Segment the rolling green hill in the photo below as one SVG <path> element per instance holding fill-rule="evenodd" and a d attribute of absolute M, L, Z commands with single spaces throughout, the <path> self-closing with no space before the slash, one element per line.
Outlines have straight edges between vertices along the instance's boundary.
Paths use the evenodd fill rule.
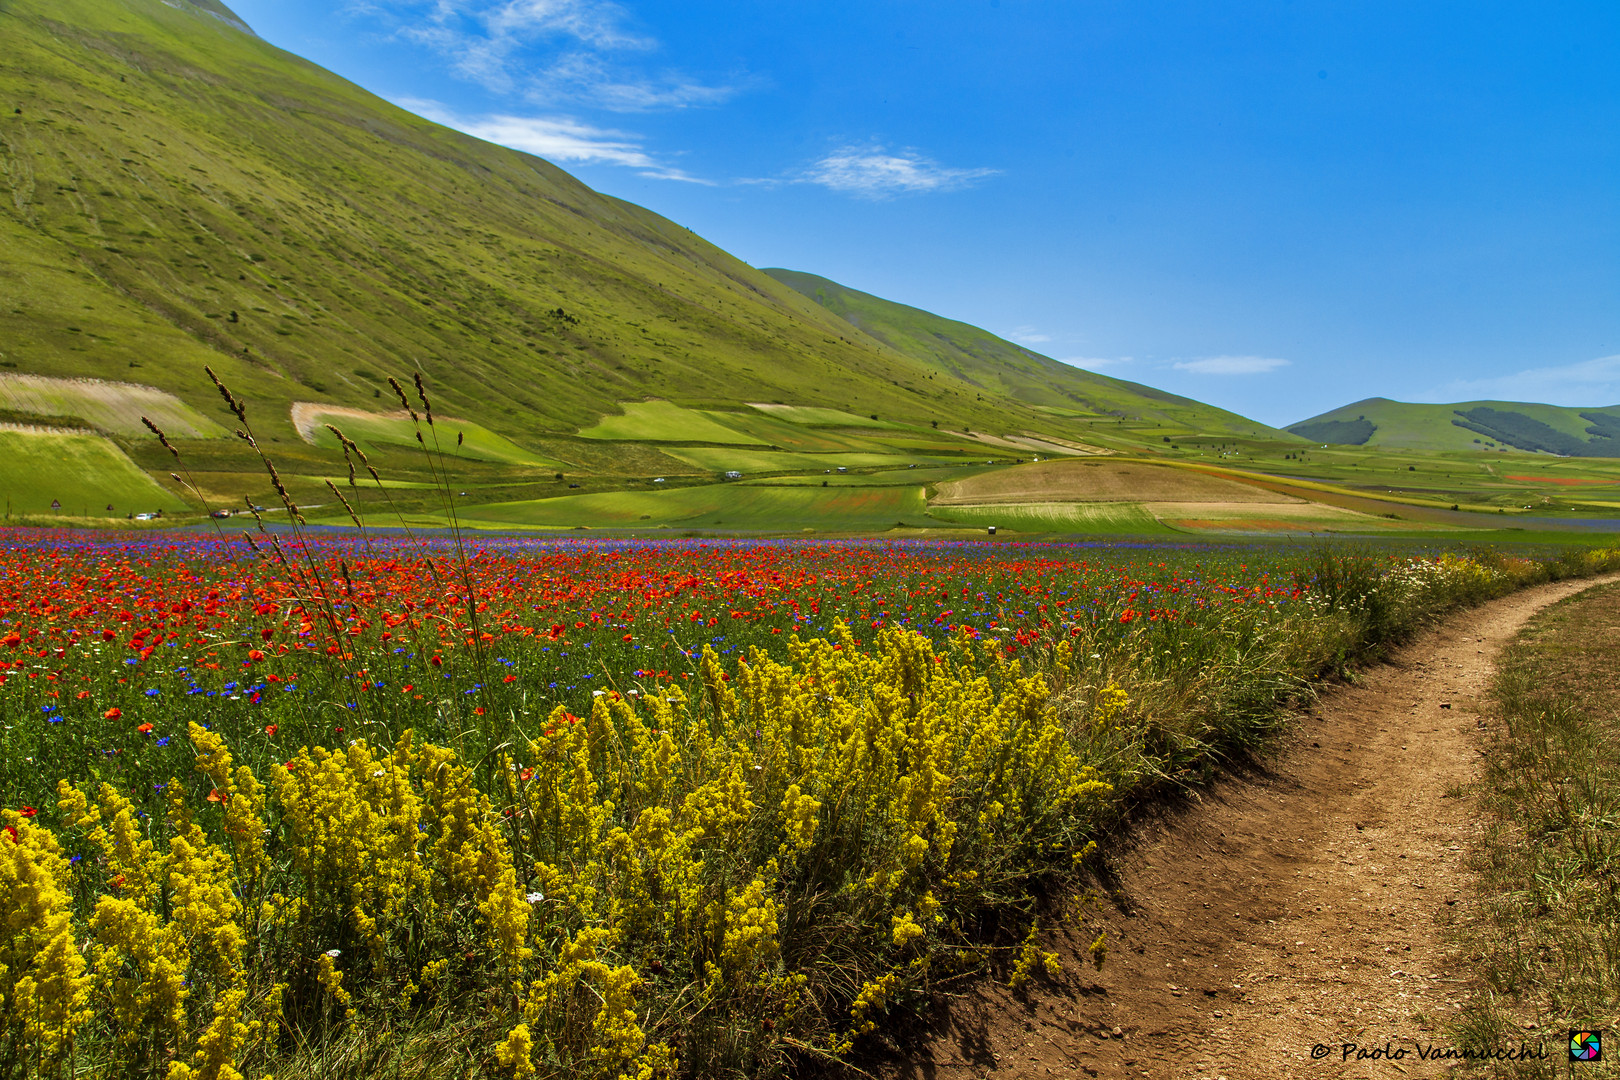
<path fill-rule="evenodd" d="M 1111 378 L 1062 363 L 973 326 L 861 292 L 809 273 L 770 267 L 763 272 L 802 293 L 868 335 L 923 363 L 932 376 L 959 379 L 990 393 L 1048 410 L 1056 415 L 1121 417 L 1193 432 L 1287 439 L 1287 434 L 1224 410 L 1133 382 Z"/>
<path fill-rule="evenodd" d="M 1562 407 L 1535 403 L 1484 401 L 1443 404 L 1404 403 L 1373 397 L 1289 426 L 1288 431 L 1317 443 L 1421 450 L 1498 451 L 1505 449 L 1582 457 L 1620 457 L 1620 405 L 1600 408 Z"/>
<path fill-rule="evenodd" d="M 620 402 L 656 397 L 700 406 L 756 400 L 874 411 L 914 422 L 1052 427 L 1050 417 L 1025 405 L 981 399 L 977 384 L 939 378 L 669 220 L 592 190 L 543 160 L 468 137 L 407 113 L 245 31 L 223 5 L 145 0 L 7 0 L 0 9 L 0 239 L 0 371 L 123 379 L 152 386 L 220 415 L 200 368 L 209 362 L 250 399 L 272 404 L 256 420 L 293 439 L 286 407 L 297 401 L 391 410 L 394 406 L 382 377 L 419 365 L 429 376 L 447 414 L 474 415 L 491 430 L 515 440 L 588 428 Z"/>

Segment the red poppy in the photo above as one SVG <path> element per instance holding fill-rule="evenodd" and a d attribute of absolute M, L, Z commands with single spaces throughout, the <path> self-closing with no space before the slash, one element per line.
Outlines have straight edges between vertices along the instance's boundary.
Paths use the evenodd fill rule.
<path fill-rule="evenodd" d="M 250 661 L 257 662 L 265 659 L 265 655 L 260 649 L 251 649 L 248 655 Z"/>
<path fill-rule="evenodd" d="M 36 808 L 29 806 L 23 806 L 19 812 L 20 816 L 24 818 L 32 818 L 36 816 L 37 812 Z"/>
<path fill-rule="evenodd" d="M 120 719 L 122 715 L 121 709 L 117 707 L 111 707 L 103 713 L 104 719 L 115 720 Z"/>
<path fill-rule="evenodd" d="M 228 796 L 223 795 L 216 789 L 212 789 L 207 797 L 207 801 L 224 804 L 228 801 Z"/>
<path fill-rule="evenodd" d="M 503 683 L 511 683 L 517 681 L 517 675 L 508 674 L 503 679 Z"/>
<path fill-rule="evenodd" d="M 278 725 L 274 724 L 270 724 L 265 726 L 264 730 L 268 736 L 274 737 L 278 730 Z"/>
<path fill-rule="evenodd" d="M 143 723 L 137 727 L 137 731 L 142 734 L 149 734 L 153 729 L 154 725 L 150 723 Z"/>

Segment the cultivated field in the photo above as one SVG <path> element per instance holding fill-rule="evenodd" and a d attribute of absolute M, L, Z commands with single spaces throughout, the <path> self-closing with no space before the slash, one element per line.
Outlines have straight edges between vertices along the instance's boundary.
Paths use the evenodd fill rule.
<path fill-rule="evenodd" d="M 172 490 L 165 489 L 140 469 L 110 439 L 85 431 L 0 423 L 0 493 L 10 514 L 123 520 L 127 514 L 162 510 L 167 513 L 188 511 L 186 503 Z M 60 503 L 60 509 L 52 510 L 52 502 Z"/>
<path fill-rule="evenodd" d="M 340 448 L 338 440 L 327 428 L 328 424 L 338 427 L 348 437 L 369 451 L 382 446 L 416 447 L 418 427 L 423 429 L 429 446 L 442 451 L 447 459 L 466 458 L 523 466 L 555 467 L 558 463 L 531 452 L 475 423 L 451 417 L 437 417 L 434 429 L 414 422 L 408 412 L 379 413 L 299 402 L 293 404 L 291 414 L 294 425 L 305 441 L 323 448 L 335 450 Z M 438 446 L 432 447 L 436 435 Z"/>
<path fill-rule="evenodd" d="M 606 440 L 661 441 L 689 443 L 716 443 L 724 445 L 760 444 L 764 442 L 718 422 L 699 410 L 687 409 L 666 401 L 624 402 L 622 415 L 606 415 L 596 425 L 580 431 L 581 437 Z"/>
<path fill-rule="evenodd" d="M 228 430 L 171 394 L 148 386 L 95 379 L 64 379 L 18 374 L 0 374 L 0 411 L 38 416 L 44 419 L 75 420 L 105 432 L 125 436 L 146 437 L 142 416 L 152 420 L 175 438 L 196 439 L 224 437 Z"/>
<path fill-rule="evenodd" d="M 1084 502 L 1088 501 L 1123 502 L 1297 503 L 1301 500 L 1230 480 L 1193 471 L 1160 467 L 1151 464 L 1069 459 L 1044 462 L 941 483 L 935 505 L 960 504 Z"/>

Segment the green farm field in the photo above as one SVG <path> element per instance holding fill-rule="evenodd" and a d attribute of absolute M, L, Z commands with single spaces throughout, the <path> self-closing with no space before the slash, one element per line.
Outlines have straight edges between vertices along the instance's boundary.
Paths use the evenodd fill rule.
<path fill-rule="evenodd" d="M 728 426 L 700 410 L 687 409 L 668 401 L 652 400 L 626 402 L 621 405 L 622 414 L 604 416 L 598 423 L 581 431 L 580 437 L 599 440 L 692 443 L 717 443 L 725 445 L 769 444 Z"/>
<path fill-rule="evenodd" d="M 771 487 L 717 484 L 660 491 L 623 491 L 577 495 L 511 503 L 472 505 L 459 511 L 463 524 L 479 528 L 541 527 L 548 528 L 672 528 L 751 532 L 796 532 L 806 530 L 848 532 L 885 531 L 903 522 L 912 528 L 931 524 L 922 486 L 824 488 L 800 486 Z"/>
<path fill-rule="evenodd" d="M 929 511 L 938 520 L 983 529 L 994 526 L 999 534 L 1003 532 L 1042 535 L 1082 534 L 1087 535 L 1162 535 L 1176 532 L 1140 504 L 1123 502 L 1111 503 L 1031 503 L 1020 504 L 932 506 Z"/>
<path fill-rule="evenodd" d="M 436 443 L 449 459 L 470 458 L 483 461 L 543 468 L 557 467 L 560 463 L 534 453 L 476 423 L 451 417 L 436 417 L 434 426 L 414 423 L 408 414 L 378 414 L 352 409 L 325 408 L 307 403 L 297 403 L 292 407 L 296 425 L 306 440 L 319 447 L 335 450 L 339 448 L 339 440 L 326 428 L 327 423 L 337 427 L 346 436 L 368 451 L 383 446 L 416 448 L 418 429 L 431 447 Z"/>
<path fill-rule="evenodd" d="M 746 473 L 822 473 L 843 467 L 853 469 L 890 468 L 912 463 L 936 463 L 937 459 L 920 455 L 875 452 L 814 454 L 702 447 L 666 449 L 668 455 L 714 473 L 734 470 Z"/>
<path fill-rule="evenodd" d="M 0 498 L 4 498 L 9 515 L 60 515 L 64 517 L 123 520 L 126 514 L 162 510 L 166 513 L 187 511 L 187 504 L 135 465 L 113 442 L 94 433 L 23 428 L 16 425 L 0 425 Z M 52 501 L 60 502 L 60 510 L 52 511 Z"/>

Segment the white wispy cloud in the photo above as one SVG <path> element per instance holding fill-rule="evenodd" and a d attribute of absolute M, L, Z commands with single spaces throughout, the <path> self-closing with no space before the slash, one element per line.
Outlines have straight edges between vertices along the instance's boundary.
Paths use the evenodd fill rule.
<path fill-rule="evenodd" d="M 575 50 L 557 57 L 543 69 L 534 73 L 523 94 L 533 102 L 570 101 L 593 105 L 614 112 L 632 113 L 720 105 L 737 95 L 742 88 L 734 85 L 708 85 L 673 70 L 646 76 L 631 74 L 597 54 Z"/>
<path fill-rule="evenodd" d="M 1175 362 L 1171 365 L 1174 370 L 1203 374 L 1224 376 L 1262 374 L 1290 365 L 1290 361 L 1285 359 L 1255 356 L 1230 356 L 1224 355 Z"/>
<path fill-rule="evenodd" d="M 884 199 L 899 195 L 958 190 L 999 172 L 990 168 L 958 168 L 946 167 L 912 150 L 890 152 L 878 145 L 844 147 L 834 151 L 813 164 L 803 175 L 803 180 L 863 198 Z"/>
<path fill-rule="evenodd" d="M 1569 406 L 1599 406 L 1620 403 L 1620 354 L 1562 365 L 1526 369 L 1508 375 L 1451 382 L 1444 387 L 1441 395 L 1453 400 L 1485 398 L 1541 402 Z"/>
<path fill-rule="evenodd" d="M 1050 334 L 1041 332 L 1039 328 L 1031 326 L 1020 326 L 1011 331 L 1006 335 L 1012 340 L 1026 344 L 1037 344 L 1050 342 L 1052 338 Z"/>
<path fill-rule="evenodd" d="M 461 0 L 456 6 L 474 9 L 494 36 L 566 36 L 597 48 L 649 50 L 658 47 L 655 39 L 626 30 L 627 13 L 620 5 L 604 0 L 510 0 L 492 5 Z"/>
<path fill-rule="evenodd" d="M 658 52 L 660 42 L 633 29 L 628 11 L 608 0 L 417 0 L 404 5 L 412 14 L 401 19 L 399 5 L 384 6 L 363 0 L 357 9 L 394 23 L 397 35 L 424 44 L 445 56 L 456 74 L 499 94 L 519 96 L 540 105 L 581 104 L 612 111 L 639 112 L 719 104 L 739 93 L 739 85 L 710 85 L 675 70 L 642 71 L 636 58 Z"/>
<path fill-rule="evenodd" d="M 578 164 L 603 164 L 634 168 L 647 177 L 705 184 L 710 182 L 687 174 L 660 161 L 645 149 L 638 136 L 630 133 L 596 127 L 572 117 L 501 115 L 463 117 L 437 102 L 414 99 L 399 99 L 395 103 L 420 116 L 487 141 L 536 155 L 554 162 Z"/>

